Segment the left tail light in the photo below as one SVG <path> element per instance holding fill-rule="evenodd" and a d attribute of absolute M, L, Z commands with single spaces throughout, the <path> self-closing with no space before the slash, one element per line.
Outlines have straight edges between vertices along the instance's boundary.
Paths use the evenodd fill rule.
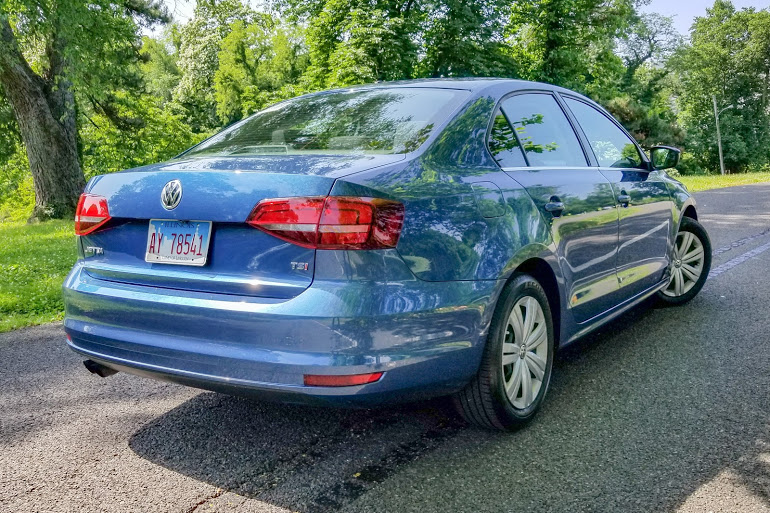
<path fill-rule="evenodd" d="M 377 198 L 337 196 L 319 197 L 266 199 L 259 202 L 253 210 L 246 221 L 249 225 L 282 239 L 304 247 L 319 249 L 333 249 L 356 250 L 393 248 L 397 246 L 404 220 L 404 206 L 399 202 Z"/>
<path fill-rule="evenodd" d="M 93 232 L 105 224 L 111 219 L 106 198 L 101 196 L 85 193 L 80 196 L 75 217 L 75 231 L 76 235 L 86 235 Z"/>

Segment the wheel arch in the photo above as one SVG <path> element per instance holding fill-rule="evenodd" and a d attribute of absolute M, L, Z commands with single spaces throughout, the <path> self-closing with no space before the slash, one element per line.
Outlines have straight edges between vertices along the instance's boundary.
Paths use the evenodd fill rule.
<path fill-rule="evenodd" d="M 684 210 L 682 214 L 682 217 L 687 217 L 692 219 L 696 221 L 698 220 L 697 212 L 694 205 L 690 204 Z"/>
<path fill-rule="evenodd" d="M 533 257 L 519 264 L 514 271 L 508 281 L 510 282 L 517 274 L 526 274 L 532 276 L 543 288 L 547 296 L 553 320 L 555 347 L 558 349 L 561 331 L 561 296 L 557 278 L 555 272 L 545 259 L 537 257 Z"/>

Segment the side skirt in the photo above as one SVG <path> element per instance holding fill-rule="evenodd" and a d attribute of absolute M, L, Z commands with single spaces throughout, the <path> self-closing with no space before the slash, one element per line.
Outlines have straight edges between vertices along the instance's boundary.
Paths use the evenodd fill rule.
<path fill-rule="evenodd" d="M 565 347 L 590 332 L 611 321 L 642 302 L 666 286 L 670 280 L 667 272 L 665 279 L 657 284 L 633 297 L 617 306 L 582 323 L 577 324 L 577 331 L 567 340 L 560 344 L 560 348 Z"/>

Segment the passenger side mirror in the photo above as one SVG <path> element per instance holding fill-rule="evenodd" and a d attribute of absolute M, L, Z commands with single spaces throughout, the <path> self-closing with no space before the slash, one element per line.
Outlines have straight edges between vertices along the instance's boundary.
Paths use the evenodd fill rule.
<path fill-rule="evenodd" d="M 680 150 L 676 148 L 667 146 L 654 146 L 650 151 L 651 162 L 654 169 L 662 170 L 676 167 L 679 162 L 681 154 Z"/>

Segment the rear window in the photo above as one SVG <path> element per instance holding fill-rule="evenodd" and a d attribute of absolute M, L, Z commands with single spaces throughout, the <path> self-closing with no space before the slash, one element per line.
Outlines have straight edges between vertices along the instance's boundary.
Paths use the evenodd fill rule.
<path fill-rule="evenodd" d="M 297 98 L 261 111 L 216 135 L 184 154 L 185 157 L 208 156 L 314 154 L 399 154 L 414 151 L 429 137 L 435 127 L 443 121 L 468 95 L 469 91 L 422 88 L 377 88 L 364 90 L 335 92 Z"/>

